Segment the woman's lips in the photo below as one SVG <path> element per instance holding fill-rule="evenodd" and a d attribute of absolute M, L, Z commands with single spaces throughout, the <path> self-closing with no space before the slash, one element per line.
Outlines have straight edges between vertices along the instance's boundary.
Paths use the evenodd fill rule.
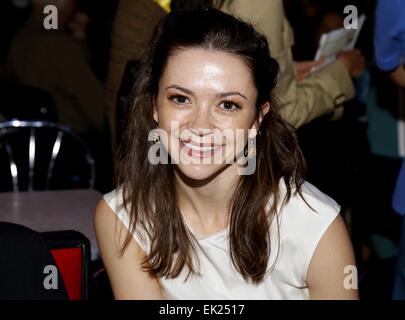
<path fill-rule="evenodd" d="M 180 148 L 186 151 L 188 156 L 192 157 L 203 158 L 207 158 L 211 157 L 219 150 L 221 150 L 223 145 L 217 145 L 209 143 L 200 143 L 193 141 L 184 141 L 180 140 Z"/>

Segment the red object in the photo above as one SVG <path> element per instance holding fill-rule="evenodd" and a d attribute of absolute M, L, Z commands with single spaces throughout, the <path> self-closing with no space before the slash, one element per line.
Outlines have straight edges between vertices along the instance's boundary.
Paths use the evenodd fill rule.
<path fill-rule="evenodd" d="M 72 230 L 60 230 L 62 231 L 42 232 L 41 234 L 52 254 L 59 271 L 65 287 L 68 300 L 87 300 L 89 297 L 89 276 L 90 254 L 90 242 L 84 235 L 79 232 Z"/>
<path fill-rule="evenodd" d="M 82 277 L 83 269 L 82 260 L 83 262 L 82 251 L 81 246 L 76 248 L 68 248 L 52 249 L 51 252 L 54 258 L 58 268 L 60 270 L 68 296 L 69 300 L 78 300 L 82 299 L 82 285 L 83 281 Z"/>

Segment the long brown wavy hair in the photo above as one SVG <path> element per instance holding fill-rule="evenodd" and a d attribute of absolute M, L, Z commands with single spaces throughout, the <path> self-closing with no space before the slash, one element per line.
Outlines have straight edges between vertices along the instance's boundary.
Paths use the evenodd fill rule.
<path fill-rule="evenodd" d="M 128 235 L 122 247 L 122 254 L 126 249 L 136 228 L 142 228 L 150 241 L 150 249 L 143 264 L 144 269 L 159 277 L 176 278 L 186 266 L 189 275 L 198 272 L 195 262 L 196 254 L 196 239 L 188 230 L 178 206 L 173 164 L 151 164 L 148 160 L 148 151 L 153 142 L 148 141 L 148 133 L 157 126 L 153 118 L 153 105 L 158 92 L 159 80 L 169 57 L 175 49 L 196 47 L 220 51 L 236 55 L 246 63 L 252 74 L 258 92 L 257 113 L 258 118 L 263 103 L 270 102 L 271 106 L 270 110 L 263 118 L 258 130 L 256 141 L 256 169 L 253 175 L 240 176 L 233 194 L 230 215 L 229 235 L 231 260 L 236 269 L 246 279 L 257 283 L 263 280 L 267 270 L 270 254 L 270 225 L 277 214 L 279 204 L 288 201 L 293 193 L 301 193 L 305 163 L 293 131 L 280 117 L 274 103 L 272 93 L 276 85 L 279 68 L 278 64 L 271 56 L 266 38 L 260 34 L 249 24 L 215 9 L 171 12 L 160 21 L 141 64 L 138 79 L 133 87 L 131 105 L 128 109 L 127 121 L 122 144 L 119 149 L 116 164 L 116 183 L 123 191 L 124 205 L 130 215 L 130 226 Z M 280 198 L 279 183 L 285 181 L 287 191 L 284 199 Z"/>

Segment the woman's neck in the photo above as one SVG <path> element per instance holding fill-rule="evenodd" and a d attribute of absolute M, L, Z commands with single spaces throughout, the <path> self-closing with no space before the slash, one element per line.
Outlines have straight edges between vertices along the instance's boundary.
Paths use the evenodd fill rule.
<path fill-rule="evenodd" d="M 231 200 L 238 180 L 237 169 L 235 164 L 225 168 L 219 174 L 205 181 L 193 181 L 185 177 L 175 169 L 176 181 L 176 187 L 178 198 L 179 206 L 187 222 L 193 230 L 200 234 L 208 234 L 216 232 L 225 228 L 228 224 L 229 212 Z"/>

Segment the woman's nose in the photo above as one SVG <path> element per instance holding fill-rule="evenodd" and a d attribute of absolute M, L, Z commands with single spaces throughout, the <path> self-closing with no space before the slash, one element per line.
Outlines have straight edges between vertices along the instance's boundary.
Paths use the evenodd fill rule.
<path fill-rule="evenodd" d="M 192 115 L 189 124 L 189 130 L 194 132 L 194 134 L 203 135 L 207 134 L 208 132 L 214 128 L 213 120 L 210 113 L 210 109 L 211 108 L 203 106 L 205 107 L 198 107 Z"/>

